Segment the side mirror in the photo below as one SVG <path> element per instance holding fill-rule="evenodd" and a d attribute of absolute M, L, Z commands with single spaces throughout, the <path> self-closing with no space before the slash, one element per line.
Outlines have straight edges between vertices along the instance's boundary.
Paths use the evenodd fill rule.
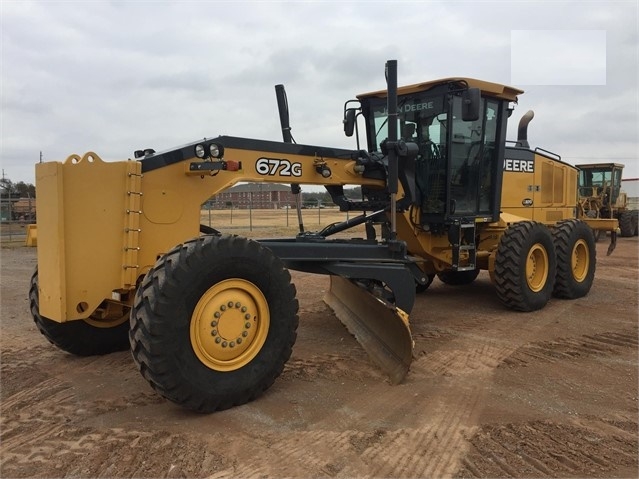
<path fill-rule="evenodd" d="M 343 124 L 344 122 L 344 132 L 347 137 L 351 137 L 353 135 L 354 129 L 355 124 L 356 110 L 351 108 L 345 110 Z"/>
<path fill-rule="evenodd" d="M 462 121 L 475 121 L 479 119 L 481 97 L 479 88 L 470 88 L 463 92 L 462 97 Z"/>

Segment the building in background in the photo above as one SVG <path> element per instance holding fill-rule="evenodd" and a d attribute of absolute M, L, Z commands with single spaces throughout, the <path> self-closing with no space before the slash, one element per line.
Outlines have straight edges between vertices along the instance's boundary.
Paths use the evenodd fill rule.
<path fill-rule="evenodd" d="M 290 185 L 267 183 L 249 183 L 235 186 L 216 195 L 207 202 L 211 208 L 218 209 L 230 208 L 245 209 L 276 209 L 295 206 L 295 201 L 294 196 L 291 191 Z"/>

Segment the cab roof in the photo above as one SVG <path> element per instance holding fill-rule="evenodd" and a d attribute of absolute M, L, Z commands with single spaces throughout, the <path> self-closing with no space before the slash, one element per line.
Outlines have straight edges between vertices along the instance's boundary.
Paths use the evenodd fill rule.
<path fill-rule="evenodd" d="M 524 91 L 510 86 L 485 81 L 472 78 L 460 77 L 450 77 L 441 79 L 404 86 L 398 88 L 398 95 L 408 94 L 426 91 L 436 86 L 450 83 L 463 82 L 467 83 L 469 88 L 479 88 L 481 92 L 491 96 L 510 101 L 517 101 L 517 95 L 524 93 Z M 387 90 L 380 90 L 372 92 L 357 95 L 358 100 L 375 97 L 384 98 L 387 96 Z"/>
<path fill-rule="evenodd" d="M 625 165 L 617 163 L 593 163 L 589 164 L 576 164 L 575 166 L 580 169 L 610 169 L 614 167 L 616 168 L 623 169 Z"/>

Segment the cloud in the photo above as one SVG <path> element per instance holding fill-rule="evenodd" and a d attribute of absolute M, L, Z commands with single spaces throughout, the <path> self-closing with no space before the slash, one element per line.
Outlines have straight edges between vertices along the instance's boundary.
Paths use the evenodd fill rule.
<path fill-rule="evenodd" d="M 511 35 L 511 78 L 514 83 L 525 85 L 606 85 L 606 30 L 539 30 L 512 30 Z"/>
<path fill-rule="evenodd" d="M 1 162 L 7 176 L 15 181 L 34 182 L 33 166 L 42 150 L 46 160 L 62 160 L 70 154 L 93 150 L 106 159 L 126 159 L 138 148 L 165 149 L 200 138 L 221 134 L 279 140 L 281 136 L 273 86 L 282 82 L 287 88 L 294 137 L 301 143 L 354 147 L 354 140 L 343 137 L 341 121 L 343 102 L 362 92 L 384 88 L 383 62 L 394 57 L 399 61 L 400 83 L 413 83 L 445 76 L 468 76 L 511 84 L 511 30 L 597 30 L 606 32 L 607 77 L 605 86 L 530 86 L 521 98 L 509 130 L 516 133 L 516 119 L 530 107 L 538 113 L 529 134 L 532 144 L 558 151 L 563 157 L 626 158 L 628 176 L 639 176 L 637 157 L 637 30 L 637 4 L 633 2 L 418 2 L 41 2 L 3 2 L 1 20 Z"/>

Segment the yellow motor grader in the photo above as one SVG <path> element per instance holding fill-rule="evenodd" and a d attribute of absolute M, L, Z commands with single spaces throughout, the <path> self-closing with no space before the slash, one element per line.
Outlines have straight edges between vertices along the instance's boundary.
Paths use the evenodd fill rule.
<path fill-rule="evenodd" d="M 283 370 L 296 338 L 298 304 L 289 269 L 331 276 L 325 301 L 394 384 L 400 382 L 409 371 L 413 346 L 408 319 L 417 293 L 426 289 L 435 276 L 450 284 L 470 284 L 482 269 L 488 271 L 501 301 L 513 310 L 532 311 L 543 308 L 552 296 L 577 299 L 590 291 L 595 271 L 595 247 L 591 226 L 576 218 L 576 170 L 551 154 L 531 149 L 521 138 L 513 145 L 506 146 L 506 122 L 521 90 L 470 78 L 449 78 L 397 88 L 397 61 L 386 63 L 387 89 L 358 96 L 344 105 L 344 129 L 347 137 L 356 133 L 357 148 L 352 150 L 292 143 L 284 88 L 276 86 L 283 142 L 223 136 L 202 139 L 166 151 L 137 150 L 132 160 L 104 162 L 93 152 L 35 166 L 38 195 L 38 265 L 30 287 L 30 308 L 39 330 L 56 346 L 75 355 L 102 354 L 129 348 L 142 375 L 158 393 L 181 406 L 205 413 L 249 402 L 266 390 Z M 296 192 L 300 184 L 323 185 L 342 211 L 359 212 L 346 221 L 284 239 L 253 240 L 223 233 L 200 224 L 200 206 L 210 197 L 240 182 L 288 182 Z M 365 238 L 342 239 L 332 235 L 365 224 Z M 344 193 L 345 185 L 361 185 L 362 199 L 349 200 Z M 360 147 L 360 132 L 368 144 Z"/>
<path fill-rule="evenodd" d="M 613 218 L 618 220 L 620 233 L 622 237 L 638 236 L 638 225 L 639 211 L 635 209 L 629 209 L 628 198 L 625 192 L 621 190 L 624 165 L 617 163 L 592 163 L 590 164 L 578 164 L 579 174 L 578 189 L 579 193 L 578 210 L 578 215 L 589 218 Z M 600 237 L 604 230 L 594 230 L 596 241 Z"/>

